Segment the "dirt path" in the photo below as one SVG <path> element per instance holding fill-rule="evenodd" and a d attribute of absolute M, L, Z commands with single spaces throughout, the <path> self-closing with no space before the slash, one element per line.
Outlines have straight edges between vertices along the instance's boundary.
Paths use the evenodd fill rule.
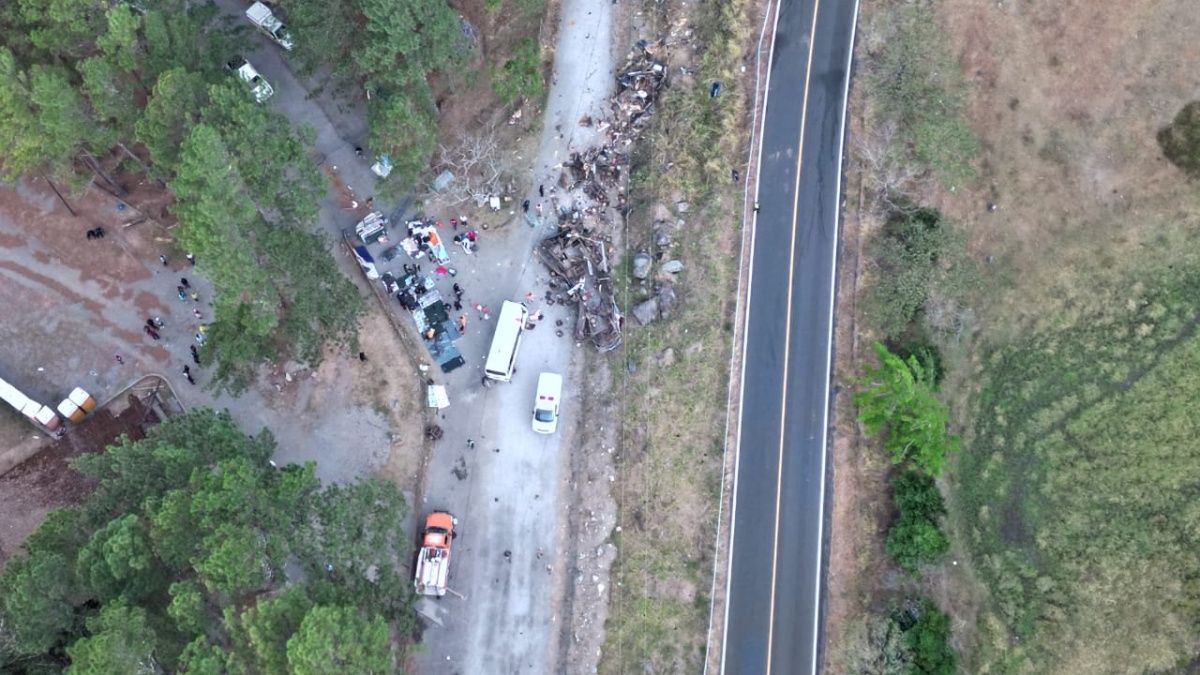
<path fill-rule="evenodd" d="M 571 672 L 590 667 L 560 663 L 558 643 L 564 618 L 559 614 L 566 583 L 571 583 L 567 510 L 571 495 L 569 459 L 585 423 L 579 392 L 580 374 L 571 364 L 577 347 L 569 335 L 575 319 L 567 307 L 539 305 L 548 288 L 546 272 L 531 256 L 532 244 L 552 231 L 552 225 L 513 224 L 506 231 L 487 234 L 477 261 L 465 261 L 458 277 L 473 305 L 477 298 L 496 312 L 504 299 L 520 301 L 532 292 L 531 310 L 547 314 L 540 327 L 524 336 L 514 382 L 484 390 L 480 387 L 481 365 L 495 325 L 472 315 L 467 335 L 458 342 L 470 365 L 445 378 L 450 385 L 451 407 L 445 411 L 446 437 L 434 448 L 423 509 L 449 508 L 461 518 L 461 532 L 451 582 L 460 595 L 421 607 L 434 624 L 425 633 L 426 650 L 417 658 L 422 673 Z M 539 184 L 549 188 L 558 177 L 558 165 L 572 153 L 593 145 L 595 129 L 578 126 L 581 117 L 601 118 L 613 83 L 612 12 L 610 4 L 567 0 L 562 5 L 557 49 L 540 142 L 526 194 L 534 206 L 540 201 Z M 529 416 L 538 374 L 546 370 L 567 375 L 559 434 L 541 438 L 530 430 Z M 564 322 L 563 338 L 556 335 L 555 323 Z"/>

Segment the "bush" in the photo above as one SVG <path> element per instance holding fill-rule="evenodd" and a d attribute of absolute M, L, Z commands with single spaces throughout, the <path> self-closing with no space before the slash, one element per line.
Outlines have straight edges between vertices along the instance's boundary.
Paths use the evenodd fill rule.
<path fill-rule="evenodd" d="M 967 86 L 950 47 L 928 8 L 922 4 L 909 4 L 885 15 L 884 19 L 894 31 L 882 49 L 871 77 L 880 115 L 895 122 L 898 131 L 895 146 L 903 156 L 903 160 L 931 170 L 945 187 L 952 188 L 974 178 L 970 161 L 978 153 L 978 141 L 966 122 Z"/>
<path fill-rule="evenodd" d="M 503 101 L 505 105 L 510 105 L 523 98 L 534 100 L 540 99 L 543 89 L 540 55 L 538 45 L 532 38 L 524 38 L 516 47 L 512 57 L 501 68 L 494 71 L 492 79 L 493 90 Z"/>
<path fill-rule="evenodd" d="M 932 478 L 912 470 L 906 470 L 892 480 L 893 500 L 900 514 L 889 529 L 886 541 L 886 550 L 900 566 L 909 571 L 913 572 L 940 559 L 949 548 L 949 542 L 939 525 L 939 518 L 946 513 L 943 499 Z"/>
<path fill-rule="evenodd" d="M 910 675 L 954 675 L 956 668 L 956 655 L 949 642 L 950 634 L 949 617 L 929 601 L 924 599 L 916 611 L 915 621 L 905 632 L 906 641 L 912 652 L 912 663 L 909 671 Z"/>
<path fill-rule="evenodd" d="M 929 290 L 937 275 L 939 262 L 949 248 L 951 236 L 938 211 L 930 208 L 893 211 L 882 231 L 869 244 L 867 252 L 875 267 L 874 278 L 866 302 L 866 314 L 873 326 L 888 338 L 895 339 L 905 334 L 928 298 Z"/>
<path fill-rule="evenodd" d="M 1192 178 L 1200 178 L 1200 101 L 1193 101 L 1185 106 L 1176 116 L 1170 125 L 1160 130 L 1156 136 L 1165 157 Z"/>

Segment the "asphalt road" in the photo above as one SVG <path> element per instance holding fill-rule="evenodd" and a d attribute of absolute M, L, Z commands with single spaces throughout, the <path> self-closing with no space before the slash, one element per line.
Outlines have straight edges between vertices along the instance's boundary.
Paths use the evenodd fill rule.
<path fill-rule="evenodd" d="M 857 10 L 857 0 L 782 0 L 774 41 L 763 132 L 746 335 L 728 593 L 722 672 L 733 674 L 766 673 L 793 674 L 817 672 L 821 647 L 826 465 L 834 282 L 839 213 L 841 157 L 848 67 Z"/>

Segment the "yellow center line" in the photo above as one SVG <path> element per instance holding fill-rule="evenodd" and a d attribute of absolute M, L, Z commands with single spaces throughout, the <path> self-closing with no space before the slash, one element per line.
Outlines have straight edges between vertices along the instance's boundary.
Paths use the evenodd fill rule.
<path fill-rule="evenodd" d="M 798 228 L 798 213 L 799 187 L 803 154 L 808 98 L 819 1 L 814 0 L 810 40 L 805 71 L 797 156 L 790 241 L 790 245 L 784 343 L 783 376 L 781 399 L 776 495 L 773 542 L 766 664 L 766 673 L 771 673 L 772 665 L 774 624 L 778 570 L 778 557 L 784 452 L 784 434 L 787 415 L 788 382 L 787 377 L 790 358 L 790 335 L 793 287 L 795 270 L 795 247 Z"/>

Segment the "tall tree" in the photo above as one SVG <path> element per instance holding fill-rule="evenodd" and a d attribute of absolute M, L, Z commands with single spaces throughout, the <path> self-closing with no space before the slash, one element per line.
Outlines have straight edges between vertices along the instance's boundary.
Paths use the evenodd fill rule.
<path fill-rule="evenodd" d="M 318 606 L 312 608 L 305 617 L 297 633 L 287 641 L 287 654 L 291 672 L 295 675 L 323 675 L 333 672 L 351 672 L 363 675 L 382 674 L 394 672 L 394 657 L 390 648 L 387 624 L 378 616 L 363 617 L 355 608 Z"/>
<path fill-rule="evenodd" d="M 17 653 L 32 654 L 49 651 L 67 636 L 73 635 L 78 629 L 78 618 L 73 600 L 76 596 L 72 561 L 57 553 L 40 551 L 9 560 L 0 579 L 0 605 L 11 633 Z"/>
<path fill-rule="evenodd" d="M 161 176 L 169 176 L 175 172 L 180 161 L 181 145 L 199 119 L 200 112 L 207 100 L 207 86 L 202 76 L 179 68 L 164 71 L 159 77 L 141 118 L 136 124 L 136 139 L 146 146 L 155 165 L 155 172 Z"/>
<path fill-rule="evenodd" d="M 155 655 L 156 643 L 155 633 L 148 623 L 145 610 L 118 603 L 106 605 L 99 614 L 87 621 L 89 636 L 78 640 L 66 650 L 72 662 L 65 672 L 69 675 L 109 675 L 117 673 L 154 675 L 162 671 Z"/>
<path fill-rule="evenodd" d="M 906 363 L 878 342 L 874 346 L 879 363 L 877 367 L 869 368 L 864 381 L 866 388 L 855 394 L 853 400 L 858 409 L 859 420 L 870 433 L 874 434 L 884 430 L 884 445 L 894 464 L 909 460 L 916 467 L 927 474 L 936 475 L 941 471 L 946 454 L 958 448 L 958 438 L 948 432 L 949 408 L 937 399 L 932 380 L 914 357 Z"/>
<path fill-rule="evenodd" d="M 95 137 L 97 131 L 90 122 L 82 99 L 72 86 L 65 71 L 55 67 L 35 65 L 26 72 L 19 69 L 11 52 L 0 47 L 0 138 L 3 142 L 2 160 L 3 176 L 10 180 L 20 175 L 33 172 L 46 171 L 59 175 L 69 175 L 71 162 L 81 148 L 86 147 Z"/>
<path fill-rule="evenodd" d="M 411 95 L 396 94 L 372 101 L 368 109 L 368 119 L 370 127 L 370 144 L 373 150 L 390 155 L 395 171 L 402 178 L 413 179 L 426 169 L 436 147 L 436 136 L 432 131 L 437 125 L 427 86 L 422 81 L 418 86 L 413 87 Z"/>
<path fill-rule="evenodd" d="M 113 520 L 95 532 L 87 545 L 80 551 L 77 564 L 79 577 L 93 596 L 107 601 L 123 597 L 135 601 L 150 594 L 164 590 L 164 578 L 156 560 L 145 528 L 136 514 L 129 513 Z"/>

